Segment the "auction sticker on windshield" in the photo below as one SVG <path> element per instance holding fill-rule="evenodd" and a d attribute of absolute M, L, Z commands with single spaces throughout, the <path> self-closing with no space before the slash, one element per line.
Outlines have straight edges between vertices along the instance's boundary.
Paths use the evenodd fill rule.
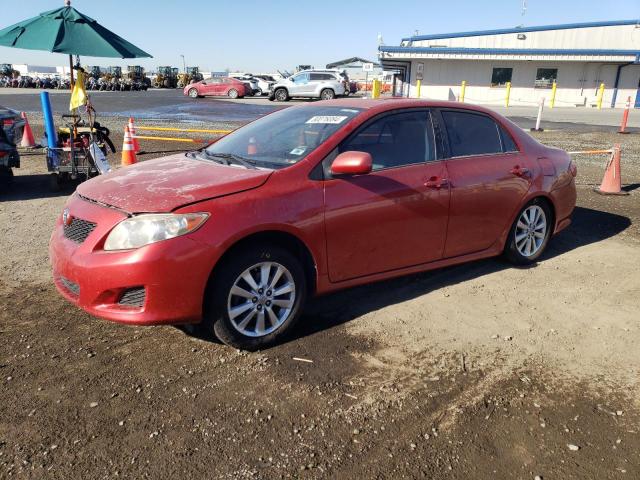
<path fill-rule="evenodd" d="M 339 124 L 343 122 L 343 121 L 349 117 L 346 116 L 314 116 L 304 123 L 311 124 Z"/>

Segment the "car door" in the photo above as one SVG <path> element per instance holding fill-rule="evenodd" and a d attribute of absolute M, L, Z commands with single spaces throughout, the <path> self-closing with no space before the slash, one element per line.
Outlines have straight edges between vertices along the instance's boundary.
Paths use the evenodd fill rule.
<path fill-rule="evenodd" d="M 442 109 L 439 117 L 445 126 L 448 149 L 447 168 L 451 189 L 450 217 L 448 226 L 445 258 L 481 251 L 490 247 L 499 239 L 530 187 L 533 167 L 526 156 L 518 150 L 510 134 L 490 116 L 479 112 L 459 109 Z"/>
<path fill-rule="evenodd" d="M 365 151 L 372 155 L 373 169 L 370 175 L 331 177 L 326 167 L 325 194 L 325 222 L 329 277 L 332 283 L 439 260 L 443 255 L 449 202 L 449 192 L 445 162 L 437 157 L 430 111 L 423 109 L 411 109 L 381 115 L 367 122 L 342 143 L 326 161 L 326 166 L 339 153 L 346 151 Z"/>
<path fill-rule="evenodd" d="M 293 83 L 289 89 L 290 95 L 294 96 L 304 96 L 308 95 L 310 90 L 309 79 L 309 73 L 300 73 L 291 78 L 291 80 Z"/>
<path fill-rule="evenodd" d="M 220 89 L 220 86 L 222 82 L 222 78 L 215 77 L 210 79 L 206 80 L 206 85 L 204 91 L 204 95 L 218 95 L 217 91 Z"/>

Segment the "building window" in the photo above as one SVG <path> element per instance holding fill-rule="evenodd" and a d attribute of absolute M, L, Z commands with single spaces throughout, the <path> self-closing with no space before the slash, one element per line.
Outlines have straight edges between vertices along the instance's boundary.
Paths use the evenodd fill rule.
<path fill-rule="evenodd" d="M 534 86 L 536 88 L 551 88 L 553 84 L 557 79 L 557 75 L 558 69 L 546 68 L 537 68 L 536 78 Z"/>
<path fill-rule="evenodd" d="M 513 69 L 511 68 L 505 68 L 499 67 L 497 68 L 493 68 L 491 82 L 491 87 L 501 87 L 505 86 L 507 82 L 511 82 Z"/>

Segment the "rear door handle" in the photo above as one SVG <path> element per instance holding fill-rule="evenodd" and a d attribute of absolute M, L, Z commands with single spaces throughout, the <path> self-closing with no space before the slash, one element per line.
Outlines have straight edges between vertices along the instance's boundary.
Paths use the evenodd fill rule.
<path fill-rule="evenodd" d="M 440 189 L 440 188 L 448 186 L 449 182 L 448 179 L 435 176 L 434 176 L 432 177 L 431 177 L 424 183 L 425 187 L 430 188 Z"/>
<path fill-rule="evenodd" d="M 528 176 L 529 174 L 529 169 L 525 168 L 526 167 L 514 166 L 510 171 L 511 174 L 521 177 Z"/>

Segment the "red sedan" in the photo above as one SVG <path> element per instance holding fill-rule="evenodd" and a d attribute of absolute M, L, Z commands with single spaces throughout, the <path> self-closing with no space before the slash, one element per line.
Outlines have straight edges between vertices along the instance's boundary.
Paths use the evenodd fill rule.
<path fill-rule="evenodd" d="M 250 87 L 236 79 L 228 77 L 212 77 L 212 78 L 193 83 L 186 86 L 183 91 L 184 95 L 192 98 L 196 98 L 206 96 L 226 96 L 233 99 L 248 96 L 252 93 Z"/>
<path fill-rule="evenodd" d="M 307 297 L 347 287 L 502 254 L 517 265 L 538 261 L 551 236 L 568 226 L 576 202 L 575 165 L 564 151 L 544 146 L 503 117 L 487 109 L 455 103 L 408 100 L 355 100 L 319 102 L 280 110 L 243 127 L 202 150 L 147 161 L 85 182 L 68 201 L 51 237 L 50 253 L 56 287 L 66 298 L 97 317 L 137 325 L 196 323 L 229 345 L 252 350 L 268 346 L 291 329 L 300 316 Z"/>

